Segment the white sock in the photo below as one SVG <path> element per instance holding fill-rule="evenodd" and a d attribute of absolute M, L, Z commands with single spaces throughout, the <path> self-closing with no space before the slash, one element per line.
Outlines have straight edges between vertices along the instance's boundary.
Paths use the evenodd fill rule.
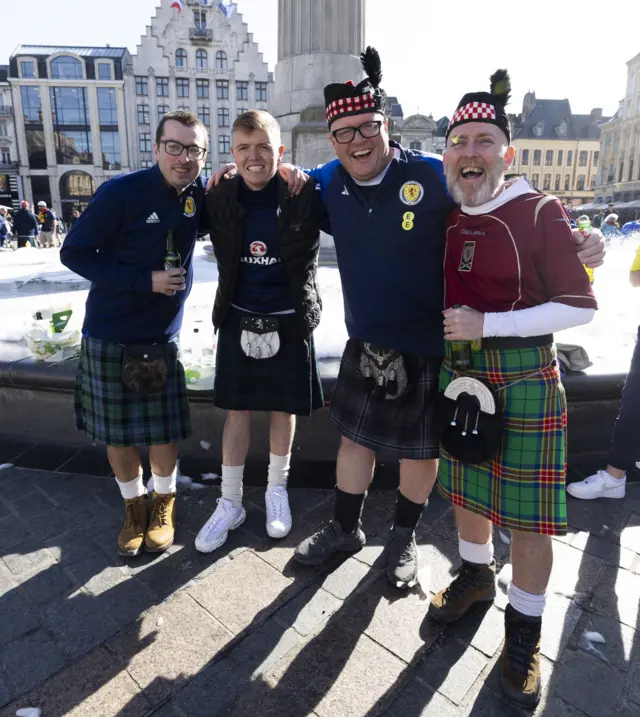
<path fill-rule="evenodd" d="M 519 588 L 512 582 L 508 586 L 507 594 L 509 602 L 513 608 L 523 615 L 534 617 L 542 617 L 546 603 L 546 593 L 539 595 L 529 593 Z"/>
<path fill-rule="evenodd" d="M 166 477 L 160 476 L 152 472 L 154 492 L 165 495 L 169 494 L 176 493 L 176 484 L 177 468 L 171 475 Z"/>
<path fill-rule="evenodd" d="M 128 500 L 136 498 L 147 494 L 147 490 L 143 482 L 142 472 L 137 478 L 129 482 L 122 482 L 116 478 L 116 481 L 121 493 L 123 499 Z"/>
<path fill-rule="evenodd" d="M 236 504 L 241 504 L 243 496 L 243 480 L 244 464 L 240 466 L 228 466 L 222 465 L 221 490 L 222 497 L 231 501 Z"/>
<path fill-rule="evenodd" d="M 482 544 L 478 544 L 469 542 L 459 537 L 459 551 L 461 558 L 467 562 L 484 565 L 489 565 L 493 562 L 494 554 L 494 547 L 491 539 L 488 543 Z"/>
<path fill-rule="evenodd" d="M 617 478 L 613 476 L 605 469 L 605 472 L 610 479 L 615 483 L 622 484 L 626 482 L 626 474 L 621 478 Z"/>
<path fill-rule="evenodd" d="M 268 471 L 268 488 L 278 486 L 287 487 L 288 477 L 290 465 L 291 454 L 282 456 L 270 453 L 270 461 Z"/>

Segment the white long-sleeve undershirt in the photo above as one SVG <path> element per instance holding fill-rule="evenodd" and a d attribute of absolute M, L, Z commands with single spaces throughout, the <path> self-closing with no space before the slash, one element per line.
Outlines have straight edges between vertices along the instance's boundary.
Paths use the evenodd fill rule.
<path fill-rule="evenodd" d="M 588 323 L 592 320 L 596 309 L 574 307 L 563 303 L 549 302 L 544 304 L 529 308 L 505 312 L 484 313 L 483 337 L 523 337 L 540 336 L 571 328 Z"/>

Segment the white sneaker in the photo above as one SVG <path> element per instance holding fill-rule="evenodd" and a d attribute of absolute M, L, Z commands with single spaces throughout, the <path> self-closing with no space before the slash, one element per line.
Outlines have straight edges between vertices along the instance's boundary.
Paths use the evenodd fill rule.
<path fill-rule="evenodd" d="M 269 536 L 276 539 L 283 538 L 288 535 L 292 527 L 292 518 L 289 505 L 287 489 L 281 485 L 267 488 L 265 495 L 266 513 L 266 529 Z"/>
<path fill-rule="evenodd" d="M 626 477 L 621 480 L 616 479 L 609 475 L 606 470 L 599 470 L 598 472 L 579 482 L 572 483 L 567 486 L 567 492 L 572 496 L 576 498 L 588 500 L 600 498 L 613 498 L 620 499 L 625 497 L 625 493 Z"/>
<path fill-rule="evenodd" d="M 217 504 L 217 508 L 199 532 L 195 542 L 195 546 L 198 551 L 204 553 L 210 553 L 224 544 L 228 536 L 228 532 L 240 526 L 246 520 L 246 512 L 242 504 L 237 505 L 225 498 L 219 498 Z"/>

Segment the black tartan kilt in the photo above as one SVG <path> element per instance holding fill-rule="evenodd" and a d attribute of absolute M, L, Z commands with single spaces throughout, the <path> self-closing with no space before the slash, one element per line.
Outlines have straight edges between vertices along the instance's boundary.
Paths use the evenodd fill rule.
<path fill-rule="evenodd" d="M 408 391 L 403 397 L 391 400 L 373 398 L 366 386 L 359 365 L 361 341 L 349 339 L 344 352 L 337 381 L 329 409 L 329 417 L 337 426 L 342 435 L 354 442 L 375 451 L 382 451 L 398 459 L 411 459 L 420 460 L 437 458 L 439 451 L 434 419 L 434 414 L 438 390 L 438 380 L 442 358 L 422 358 L 404 354 L 409 383 Z"/>
<path fill-rule="evenodd" d="M 242 318 L 252 315 L 231 307 L 218 333 L 214 394 L 214 402 L 217 407 L 227 410 L 260 411 L 275 411 L 308 417 L 311 412 L 323 406 L 323 396 L 312 335 L 305 339 L 300 331 L 295 314 L 278 315 L 280 342 L 280 349 L 274 357 L 266 359 L 254 359 L 246 356 L 240 344 Z"/>

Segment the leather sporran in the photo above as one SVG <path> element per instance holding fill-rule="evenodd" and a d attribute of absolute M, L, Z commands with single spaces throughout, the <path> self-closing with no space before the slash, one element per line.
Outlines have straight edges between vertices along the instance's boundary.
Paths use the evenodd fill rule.
<path fill-rule="evenodd" d="M 123 347 L 122 370 L 122 381 L 126 389 L 132 392 L 145 395 L 159 392 L 163 390 L 167 382 L 170 368 L 170 361 L 175 361 L 175 358 L 170 358 L 168 344 L 154 344 L 152 345 L 132 345 Z"/>
<path fill-rule="evenodd" d="M 241 318 L 241 332 L 240 343 L 243 351 L 247 357 L 254 359 L 266 359 L 274 357 L 280 349 L 279 322 L 277 318 L 271 317 L 250 316 Z"/>
<path fill-rule="evenodd" d="M 401 353 L 393 349 L 387 349 L 378 345 L 362 341 L 360 349 L 360 370 L 366 386 L 375 399 L 382 400 L 394 400 L 400 398 L 408 391 L 408 377 L 404 358 Z"/>

